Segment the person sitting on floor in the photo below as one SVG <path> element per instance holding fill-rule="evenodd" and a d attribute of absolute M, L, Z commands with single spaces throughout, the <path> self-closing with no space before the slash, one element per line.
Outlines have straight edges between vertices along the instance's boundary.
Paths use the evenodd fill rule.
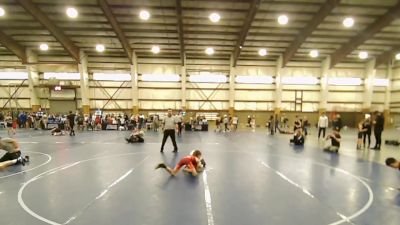
<path fill-rule="evenodd" d="M 399 161 L 392 157 L 390 157 L 386 159 L 385 162 L 387 166 L 400 170 L 400 161 Z"/>
<path fill-rule="evenodd" d="M 136 130 L 132 130 L 131 134 L 126 138 L 125 139 L 128 143 L 143 142 L 144 142 L 144 131 L 143 131 L 139 129 L 134 129 Z"/>
<path fill-rule="evenodd" d="M 7 152 L 0 159 L 0 170 L 4 169 L 10 166 L 17 164 L 21 164 L 24 166 L 26 162 L 29 162 L 29 156 L 26 156 L 23 158 L 18 144 L 16 140 L 11 138 L 0 138 L 0 149 L 4 150 Z"/>
<path fill-rule="evenodd" d="M 194 176 L 197 176 L 200 171 L 201 173 L 204 169 L 206 164 L 204 160 L 203 158 L 202 160 L 202 154 L 200 150 L 193 150 L 191 154 L 182 158 L 175 167 L 174 169 L 171 168 L 167 166 L 166 165 L 165 163 L 161 163 L 157 165 L 155 169 L 163 168 L 164 169 L 169 173 L 174 176 L 179 172 L 182 167 L 184 167 L 184 170 Z"/>
<path fill-rule="evenodd" d="M 56 136 L 60 136 L 64 135 L 64 132 L 59 128 L 53 128 L 51 131 L 51 135 Z"/>
<path fill-rule="evenodd" d="M 293 139 L 290 140 L 290 143 L 294 143 L 294 145 L 304 145 L 305 139 L 304 133 L 303 132 L 301 128 L 299 128 L 294 131 L 294 135 Z"/>
<path fill-rule="evenodd" d="M 341 137 L 339 132 L 339 128 L 338 127 L 334 127 L 333 130 L 333 132 L 326 137 L 326 140 L 331 139 L 331 145 L 324 148 L 324 151 L 333 151 L 337 153 L 338 153 L 340 146 Z"/>

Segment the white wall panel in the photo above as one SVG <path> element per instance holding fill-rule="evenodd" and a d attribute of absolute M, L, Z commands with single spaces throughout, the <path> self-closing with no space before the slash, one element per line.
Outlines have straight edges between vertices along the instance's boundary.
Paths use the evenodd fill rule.
<path fill-rule="evenodd" d="M 282 101 L 294 101 L 295 99 L 295 91 L 282 91 Z"/>
<path fill-rule="evenodd" d="M 282 85 L 282 88 L 285 90 L 320 90 L 320 85 L 318 84 L 316 85 Z"/>
<path fill-rule="evenodd" d="M 109 99 L 116 91 L 116 93 L 113 98 L 114 99 L 119 99 L 117 98 L 124 99 L 129 99 L 132 97 L 131 93 L 131 89 L 125 89 L 127 88 L 122 89 L 112 88 L 90 88 L 89 91 L 89 98 L 96 99 Z M 77 93 L 81 93 L 79 92 L 77 91 Z"/>
<path fill-rule="evenodd" d="M 280 107 L 282 111 L 294 111 L 295 109 L 295 103 L 289 102 L 282 102 Z"/>
<path fill-rule="evenodd" d="M 102 109 L 103 107 L 106 109 L 120 109 L 121 107 L 122 111 L 124 109 L 129 109 L 131 101 L 117 100 L 116 101 L 110 100 L 108 103 L 107 102 L 107 100 L 90 100 L 90 107 L 96 109 Z M 82 107 L 79 104 L 78 108 Z M 108 104 L 106 105 L 105 105 L 106 103 Z"/>
<path fill-rule="evenodd" d="M 171 109 L 181 109 L 181 102 L 179 101 L 139 101 L 139 107 L 143 109 L 166 109 L 164 110 Z"/>
<path fill-rule="evenodd" d="M 400 102 L 400 92 L 393 92 L 391 95 L 391 102 Z"/>
<path fill-rule="evenodd" d="M 275 89 L 275 85 L 273 84 L 237 84 L 236 82 L 235 87 L 235 89 Z"/>
<path fill-rule="evenodd" d="M 373 93 L 372 98 L 372 102 L 376 103 L 377 102 L 384 103 L 385 99 L 385 95 L 387 94 L 381 92 L 377 93 L 375 93 L 377 92 Z"/>
<path fill-rule="evenodd" d="M 387 78 L 388 74 L 387 73 L 387 69 L 383 68 L 378 69 L 376 71 L 375 78 Z"/>
<path fill-rule="evenodd" d="M 273 91 L 240 91 L 236 90 L 235 93 L 235 100 L 241 101 L 239 100 L 246 101 L 250 100 L 253 101 L 274 101 L 275 99 L 275 92 Z"/>
<path fill-rule="evenodd" d="M 372 104 L 371 107 L 371 112 L 375 111 L 379 111 L 383 112 L 384 110 L 384 104 Z"/>
<path fill-rule="evenodd" d="M 0 107 L 6 106 L 4 108 L 4 110 L 8 110 L 10 109 L 10 105 L 13 110 L 16 109 L 27 108 L 31 108 L 30 104 L 30 100 L 28 99 L 17 99 L 17 101 L 13 100 L 9 101 L 7 100 L 9 99 L 0 99 Z M 7 103 L 6 105 L 4 104 Z M 8 103 L 6 102 L 8 101 Z"/>
<path fill-rule="evenodd" d="M 236 109 L 234 110 L 260 110 L 264 111 L 273 110 L 274 108 L 274 103 L 260 102 L 235 102 L 234 108 Z"/>
<path fill-rule="evenodd" d="M 181 66 L 179 65 L 157 64 L 159 65 L 149 64 L 139 64 L 138 67 L 138 73 L 141 74 L 180 74 L 181 72 Z"/>
<path fill-rule="evenodd" d="M 366 73 L 365 68 L 355 69 L 345 69 L 347 68 L 339 69 L 338 68 L 330 70 L 329 76 L 332 77 L 351 77 L 364 78 Z"/>
<path fill-rule="evenodd" d="M 141 82 L 141 80 L 138 84 L 139 88 L 142 87 L 150 87 L 163 88 L 161 87 L 168 88 L 176 88 L 180 89 L 181 87 L 181 83 L 179 82 Z"/>
<path fill-rule="evenodd" d="M 261 76 L 274 76 L 276 73 L 276 68 L 274 67 L 261 67 L 243 66 L 237 66 L 235 70 L 235 74 L 238 75 L 242 75 Z"/>
<path fill-rule="evenodd" d="M 209 88 L 215 89 L 219 88 L 229 89 L 229 84 L 227 83 L 195 83 L 187 82 L 186 88 L 196 88 L 211 89 Z"/>
<path fill-rule="evenodd" d="M 303 101 L 320 101 L 320 93 L 318 92 L 313 92 L 303 91 Z"/>
<path fill-rule="evenodd" d="M 14 94 L 18 87 L 16 88 L 12 86 L 10 87 L 1 87 L 0 90 L 0 97 L 8 97 Z M 29 88 L 27 87 L 22 87 L 18 89 L 18 90 L 15 94 L 13 98 L 29 98 L 30 96 Z"/>
<path fill-rule="evenodd" d="M 228 110 L 229 106 L 229 103 L 227 102 L 211 102 L 213 103 L 200 101 L 199 102 L 195 101 L 188 101 L 187 103 L 190 109 L 197 110 Z"/>
<path fill-rule="evenodd" d="M 363 102 L 363 93 L 353 92 L 354 93 L 344 92 L 338 92 L 332 93 L 331 91 L 328 96 L 328 103 L 331 102 L 344 102 L 342 103 L 349 102 Z"/>
<path fill-rule="evenodd" d="M 303 103 L 302 106 L 302 111 L 305 112 L 315 112 L 319 110 L 319 104 L 317 103 Z"/>
<path fill-rule="evenodd" d="M 281 72 L 282 76 L 295 77 L 303 77 L 307 76 L 320 77 L 321 73 L 321 69 L 320 68 L 316 68 L 298 67 L 289 68 L 291 67 L 284 67 L 286 68 L 282 68 Z"/>
<path fill-rule="evenodd" d="M 97 81 L 91 80 L 89 83 L 90 86 L 101 87 L 103 86 L 108 87 L 119 87 L 121 86 L 123 82 L 117 81 Z M 123 87 L 130 87 L 130 81 L 126 81 L 123 85 Z M 80 85 L 80 82 L 77 84 Z M 110 76 L 112 76 L 111 74 Z"/>
<path fill-rule="evenodd" d="M 223 90 L 216 90 L 218 91 L 210 90 L 199 90 L 189 89 L 191 90 L 186 90 L 186 96 L 187 100 L 204 100 L 208 98 L 210 100 L 229 100 L 229 91 Z"/>
<path fill-rule="evenodd" d="M 330 85 L 329 87 L 329 91 L 358 91 L 363 92 L 364 90 L 364 85 L 354 86 L 340 86 Z"/>
<path fill-rule="evenodd" d="M 181 90 L 172 90 L 150 89 L 143 89 L 139 91 L 139 99 L 155 99 L 153 100 L 160 99 L 166 99 L 177 100 L 181 99 Z"/>
<path fill-rule="evenodd" d="M 362 103 L 358 104 L 339 104 L 341 103 L 332 104 L 328 103 L 327 110 L 330 111 L 347 112 L 358 112 L 362 111 Z"/>

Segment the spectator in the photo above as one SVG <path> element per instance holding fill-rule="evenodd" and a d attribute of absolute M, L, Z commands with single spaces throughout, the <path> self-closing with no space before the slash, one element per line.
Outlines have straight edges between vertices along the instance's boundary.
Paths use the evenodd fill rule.
<path fill-rule="evenodd" d="M 381 146 L 381 136 L 384 129 L 384 118 L 381 112 L 376 111 L 375 114 L 375 119 L 373 123 L 374 125 L 374 131 L 376 142 L 375 146 L 371 149 L 376 150 L 380 150 Z"/>
<path fill-rule="evenodd" d="M 325 138 L 325 135 L 326 129 L 328 126 L 328 117 L 327 117 L 325 112 L 323 112 L 319 118 L 318 125 L 318 139 L 320 138 L 321 132 L 322 130 L 323 134 L 323 138 Z"/>

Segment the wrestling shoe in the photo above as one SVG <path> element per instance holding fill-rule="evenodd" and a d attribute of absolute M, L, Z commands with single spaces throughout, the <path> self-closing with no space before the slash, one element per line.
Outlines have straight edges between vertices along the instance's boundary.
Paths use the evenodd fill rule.
<path fill-rule="evenodd" d="M 158 164 L 155 168 L 156 169 L 162 168 L 165 169 L 167 168 L 165 164 L 163 163 Z"/>
<path fill-rule="evenodd" d="M 23 158 L 21 157 L 20 156 L 17 160 L 17 164 L 23 164 L 21 165 L 25 166 L 25 162 Z"/>
<path fill-rule="evenodd" d="M 206 163 L 204 159 L 201 159 L 200 162 L 203 166 L 204 167 L 206 167 Z"/>
<path fill-rule="evenodd" d="M 30 162 L 30 157 L 29 156 L 25 156 L 24 159 L 25 162 Z"/>

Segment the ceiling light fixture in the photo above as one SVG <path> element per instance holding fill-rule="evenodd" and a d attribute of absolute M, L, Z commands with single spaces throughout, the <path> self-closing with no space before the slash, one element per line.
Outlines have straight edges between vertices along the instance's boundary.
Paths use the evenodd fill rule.
<path fill-rule="evenodd" d="M 319 54 L 318 50 L 311 50 L 309 54 L 311 56 L 309 57 L 315 58 L 319 56 Z"/>
<path fill-rule="evenodd" d="M 214 49 L 212 47 L 208 47 L 207 49 L 206 47 L 205 53 L 208 55 L 213 55 L 214 53 Z"/>
<path fill-rule="evenodd" d="M 144 20 L 148 20 L 150 17 L 150 13 L 148 11 L 144 10 L 140 11 L 139 15 L 140 19 Z"/>
<path fill-rule="evenodd" d="M 0 7 L 0 17 L 4 16 L 5 15 L 5 11 L 4 8 Z"/>
<path fill-rule="evenodd" d="M 259 50 L 258 53 L 260 56 L 266 56 L 267 54 L 267 50 L 264 48 L 263 48 Z"/>
<path fill-rule="evenodd" d="M 395 57 L 397 59 L 395 60 L 400 60 L 400 53 L 397 53 Z"/>
<path fill-rule="evenodd" d="M 354 19 L 352 17 L 348 17 L 343 20 L 343 25 L 344 27 L 349 28 L 353 26 L 354 24 Z"/>
<path fill-rule="evenodd" d="M 160 51 L 160 47 L 158 46 L 153 46 L 151 49 L 151 50 L 154 54 L 158 54 Z"/>
<path fill-rule="evenodd" d="M 368 52 L 364 51 L 360 51 L 362 52 L 359 52 L 359 58 L 362 59 L 367 59 L 368 57 Z"/>
<path fill-rule="evenodd" d="M 287 24 L 289 20 L 288 16 L 284 15 L 280 15 L 278 18 L 278 23 L 281 25 L 286 25 Z"/>
<path fill-rule="evenodd" d="M 101 44 L 97 44 L 96 47 L 96 51 L 99 52 L 104 52 L 105 50 L 105 46 Z"/>
<path fill-rule="evenodd" d="M 214 23 L 215 23 L 219 22 L 221 17 L 220 16 L 219 14 L 214 12 L 215 13 L 211 13 L 209 17 L 210 20 Z"/>
<path fill-rule="evenodd" d="M 42 43 L 41 45 L 40 43 L 39 49 L 42 51 L 46 51 L 50 48 L 49 47 L 46 43 Z"/>
<path fill-rule="evenodd" d="M 78 12 L 75 8 L 71 7 L 69 7 L 68 9 L 67 7 L 66 13 L 68 17 L 73 18 L 77 18 L 78 14 Z"/>

